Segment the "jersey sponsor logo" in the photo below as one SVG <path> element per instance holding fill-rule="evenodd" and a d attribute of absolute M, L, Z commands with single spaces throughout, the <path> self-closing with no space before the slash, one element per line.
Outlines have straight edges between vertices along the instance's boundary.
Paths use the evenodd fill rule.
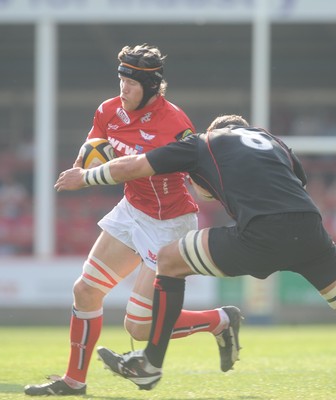
<path fill-rule="evenodd" d="M 116 130 L 120 127 L 118 125 L 114 124 L 108 123 L 107 129 L 110 130 Z"/>
<path fill-rule="evenodd" d="M 135 145 L 135 147 L 132 147 L 112 137 L 108 137 L 108 139 L 113 148 L 117 151 L 122 153 L 124 155 L 134 155 L 139 154 L 143 152 L 143 147 L 139 145 Z"/>
<path fill-rule="evenodd" d="M 125 110 L 119 107 L 116 112 L 117 116 L 122 120 L 124 124 L 128 125 L 131 122 L 130 119 Z"/>
<path fill-rule="evenodd" d="M 154 135 L 147 133 L 144 131 L 140 129 L 140 133 L 142 137 L 145 141 L 149 141 L 153 140 L 156 136 L 157 135 Z"/>
<path fill-rule="evenodd" d="M 143 117 L 142 116 L 140 120 L 142 124 L 143 123 L 150 122 L 151 120 L 151 118 L 152 112 L 150 112 L 146 113 Z"/>
<path fill-rule="evenodd" d="M 188 129 L 184 130 L 186 131 L 181 132 L 175 136 L 175 138 L 177 141 L 181 140 L 190 135 L 194 133 L 193 132 L 192 130 L 188 128 Z"/>

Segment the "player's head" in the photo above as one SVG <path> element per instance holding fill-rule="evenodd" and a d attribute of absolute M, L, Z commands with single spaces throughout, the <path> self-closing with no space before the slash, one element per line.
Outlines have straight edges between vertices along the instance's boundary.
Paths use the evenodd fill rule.
<path fill-rule="evenodd" d="M 136 81 L 142 85 L 143 91 L 143 97 L 137 109 L 144 107 L 150 98 L 158 93 L 164 96 L 167 84 L 163 79 L 163 62 L 166 56 L 162 56 L 160 50 L 154 46 L 150 46 L 146 44 L 142 44 L 134 47 L 126 46 L 122 48 L 118 55 L 118 59 L 120 63 L 118 70 L 119 75 Z"/>
<path fill-rule="evenodd" d="M 211 123 L 207 129 L 207 133 L 208 132 L 212 131 L 216 129 L 221 129 L 230 125 L 237 125 L 247 127 L 249 126 L 248 122 L 242 117 L 237 115 L 232 114 L 234 115 L 224 115 L 216 117 Z"/>

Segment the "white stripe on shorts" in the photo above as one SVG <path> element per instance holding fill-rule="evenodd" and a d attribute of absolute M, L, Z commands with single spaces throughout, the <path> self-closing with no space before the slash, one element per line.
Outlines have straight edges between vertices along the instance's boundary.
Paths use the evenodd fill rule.
<path fill-rule="evenodd" d="M 198 230 L 193 230 L 189 232 L 188 231 L 187 235 L 179 240 L 179 247 L 180 253 L 184 260 L 189 266 L 196 274 L 212 276 L 221 277 L 226 275 L 216 267 L 208 257 L 203 247 L 202 242 L 202 237 L 204 230 L 196 231 Z"/>

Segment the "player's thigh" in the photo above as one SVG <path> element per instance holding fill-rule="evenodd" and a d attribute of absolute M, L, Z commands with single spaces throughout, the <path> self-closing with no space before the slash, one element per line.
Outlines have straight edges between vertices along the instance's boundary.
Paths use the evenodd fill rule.
<path fill-rule="evenodd" d="M 134 246 L 147 266 L 155 271 L 157 266 L 157 256 L 160 249 L 165 246 L 177 240 L 187 233 L 189 230 L 197 228 L 197 218 L 194 213 L 180 216 L 176 218 L 165 220 L 158 220 L 145 215 L 137 210 L 133 213 L 138 216 L 136 223 L 133 223 L 132 235 L 132 239 Z"/>
<path fill-rule="evenodd" d="M 142 262 L 139 268 L 139 271 L 134 284 L 132 292 L 133 292 L 140 296 L 151 300 L 153 299 L 154 287 L 153 285 L 156 274 L 156 272 L 154 269 L 150 268 L 143 262 Z"/>
<path fill-rule="evenodd" d="M 136 254 L 134 250 L 129 247 L 122 242 L 105 231 L 102 231 L 92 248 L 89 254 L 89 258 L 93 258 L 98 260 L 120 277 L 123 278 L 130 274 L 137 266 L 141 260 L 138 254 Z"/>
<path fill-rule="evenodd" d="M 83 265 L 82 273 L 75 283 L 73 290 L 74 300 L 76 308 L 82 311 L 89 311 L 96 310 L 102 306 L 103 298 L 122 280 L 135 269 L 140 262 L 140 257 L 131 249 L 114 237 L 103 231 L 96 241 Z"/>
<path fill-rule="evenodd" d="M 190 275 L 199 274 L 213 276 L 223 276 L 223 274 L 215 265 L 210 254 L 209 247 L 209 228 L 189 231 L 186 236 L 164 247 L 159 251 L 158 258 L 158 274 L 181 278 Z"/>
<path fill-rule="evenodd" d="M 320 292 L 321 296 L 326 300 L 330 307 L 336 310 L 336 281 L 334 281 L 322 290 Z"/>

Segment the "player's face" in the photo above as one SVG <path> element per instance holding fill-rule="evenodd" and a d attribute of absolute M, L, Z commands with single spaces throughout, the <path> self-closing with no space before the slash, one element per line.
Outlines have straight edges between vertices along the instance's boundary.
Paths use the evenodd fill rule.
<path fill-rule="evenodd" d="M 138 82 L 132 79 L 124 77 L 119 75 L 120 83 L 120 96 L 123 108 L 127 111 L 132 111 L 136 109 L 139 105 L 143 97 L 143 89 L 142 85 Z"/>

